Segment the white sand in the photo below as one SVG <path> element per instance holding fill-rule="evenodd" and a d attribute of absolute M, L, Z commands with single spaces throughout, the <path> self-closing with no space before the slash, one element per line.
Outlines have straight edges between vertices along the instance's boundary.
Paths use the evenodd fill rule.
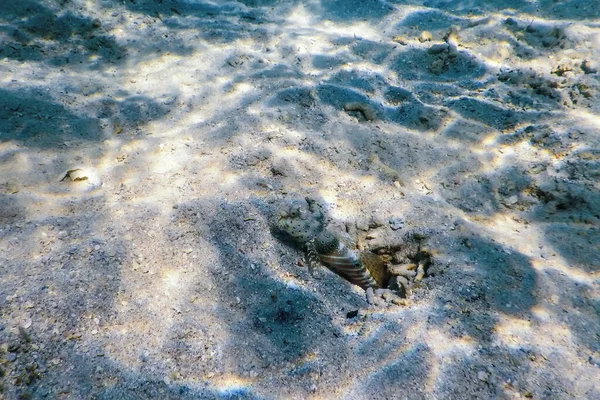
<path fill-rule="evenodd" d="M 178 0 L 71 1 L 0 1 L 0 398 L 130 399 L 265 398 L 430 399 L 495 398 L 600 398 L 600 5 L 595 1 L 307 1 L 248 0 L 237 2 Z M 327 206 L 332 225 L 345 226 L 369 248 L 403 244 L 417 231 L 436 255 L 423 284 L 412 292 L 409 307 L 367 305 L 363 291 L 325 270 L 317 281 L 298 265 L 303 254 L 273 235 L 268 221 L 284 201 L 309 194 Z M 372 218 L 385 222 L 383 228 L 367 228 Z"/>

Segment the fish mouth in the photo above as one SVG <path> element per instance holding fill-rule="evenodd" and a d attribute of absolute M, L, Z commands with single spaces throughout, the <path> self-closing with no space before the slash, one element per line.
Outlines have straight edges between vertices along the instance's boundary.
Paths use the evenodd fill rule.
<path fill-rule="evenodd" d="M 277 222 L 277 226 L 279 230 L 286 231 L 287 226 L 286 225 L 286 221 L 287 217 L 285 216 L 279 216 Z"/>
<path fill-rule="evenodd" d="M 277 220 L 278 222 L 285 218 L 289 218 L 289 213 L 285 211 L 279 211 L 277 214 Z"/>

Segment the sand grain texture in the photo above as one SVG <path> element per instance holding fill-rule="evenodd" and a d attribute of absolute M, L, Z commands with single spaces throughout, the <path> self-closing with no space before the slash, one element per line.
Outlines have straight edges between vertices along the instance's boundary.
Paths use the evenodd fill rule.
<path fill-rule="evenodd" d="M 0 399 L 128 399 L 319 399 L 600 398 L 600 39 L 600 3 L 593 1 L 301 1 L 85 0 L 0 1 Z M 399 262 L 410 262 L 410 240 L 424 238 L 435 257 L 426 277 L 411 292 L 408 306 L 368 305 L 363 291 L 326 270 L 315 280 L 302 265 L 302 253 L 272 232 L 273 215 L 281 204 L 309 194 L 325 207 L 330 225 L 350 235 L 362 248 L 394 248 Z"/>

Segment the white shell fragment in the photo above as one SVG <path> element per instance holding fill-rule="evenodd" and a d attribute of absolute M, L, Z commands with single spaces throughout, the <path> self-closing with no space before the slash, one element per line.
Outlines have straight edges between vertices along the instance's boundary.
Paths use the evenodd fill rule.
<path fill-rule="evenodd" d="M 69 182 L 80 185 L 89 190 L 94 189 L 102 185 L 102 181 L 99 175 L 94 168 L 83 167 L 81 168 L 76 168 L 68 170 L 62 175 L 60 182 Z"/>

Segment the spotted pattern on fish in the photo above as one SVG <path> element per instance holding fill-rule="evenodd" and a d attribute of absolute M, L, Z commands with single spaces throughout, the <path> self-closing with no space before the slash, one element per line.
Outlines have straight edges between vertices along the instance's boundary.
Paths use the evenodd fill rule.
<path fill-rule="evenodd" d="M 312 270 L 319 261 L 331 270 L 350 282 L 359 286 L 364 289 L 385 287 L 389 277 L 385 263 L 379 256 L 371 252 L 365 251 L 360 252 L 349 249 L 346 243 L 324 227 L 322 220 L 323 216 L 313 200 L 307 199 L 308 208 L 302 204 L 295 203 L 286 211 L 282 212 L 279 216 L 278 226 L 280 230 L 285 232 L 297 243 L 304 246 L 307 254 L 308 267 Z"/>

